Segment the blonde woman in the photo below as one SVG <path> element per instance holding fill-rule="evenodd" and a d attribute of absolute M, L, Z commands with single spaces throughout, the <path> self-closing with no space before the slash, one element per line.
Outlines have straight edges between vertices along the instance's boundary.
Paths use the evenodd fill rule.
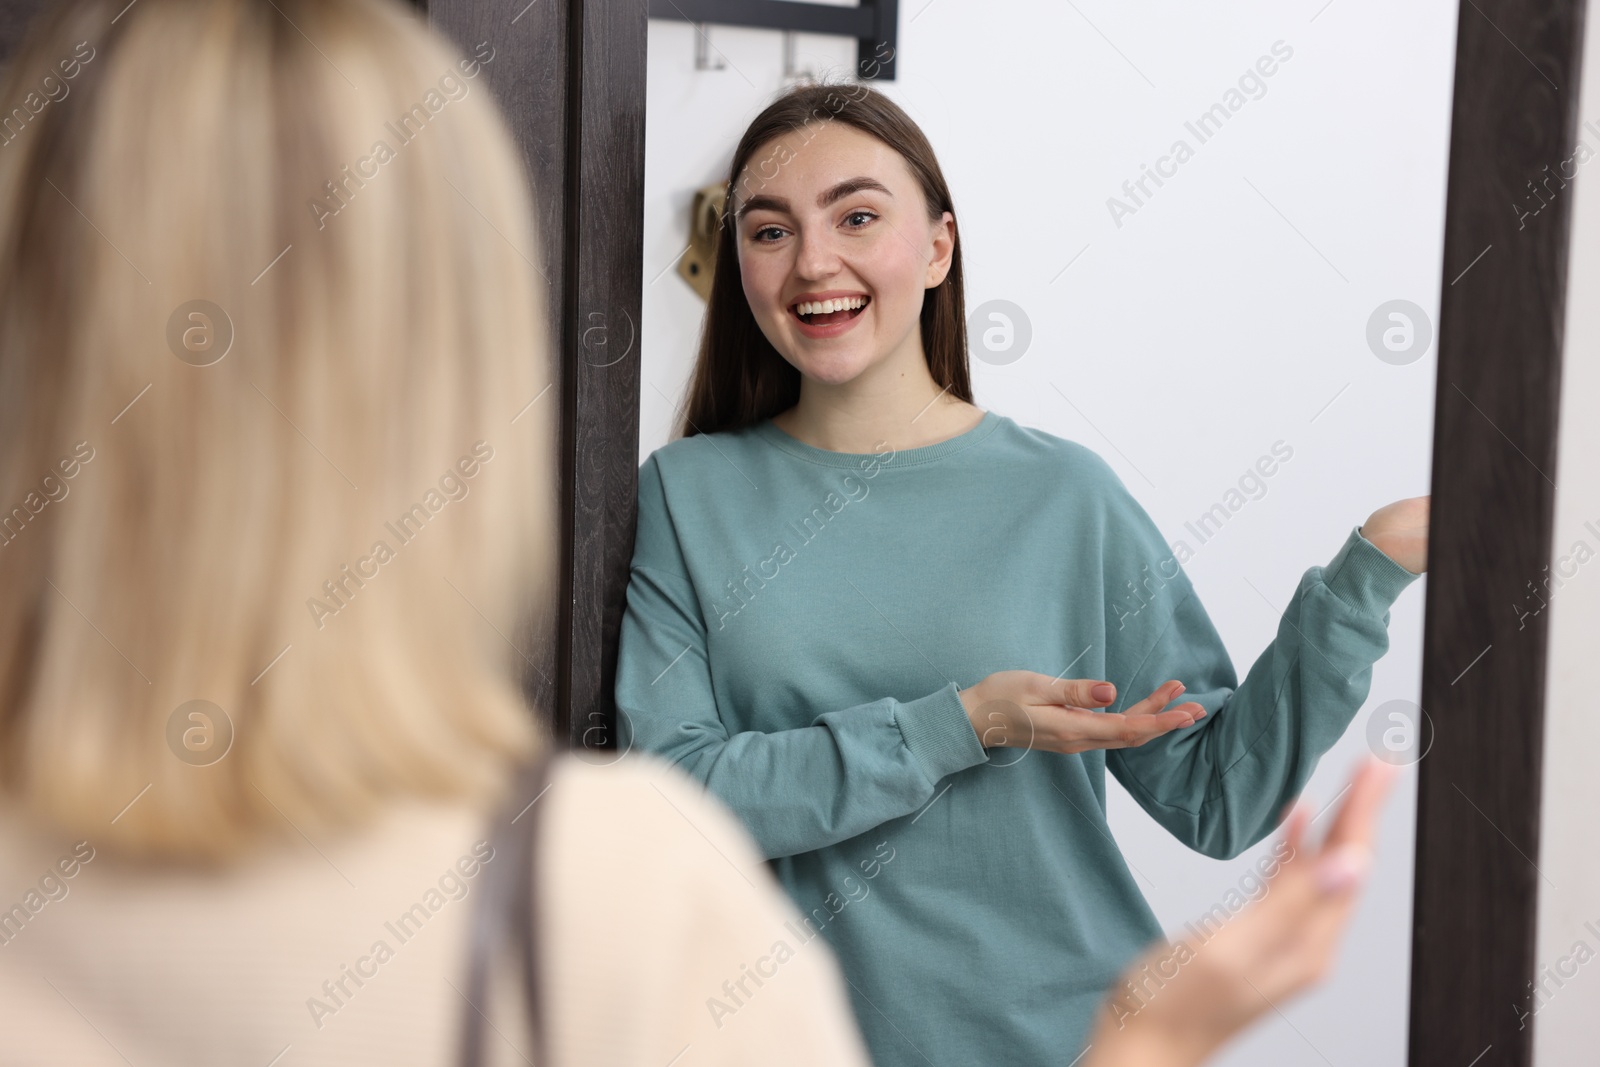
<path fill-rule="evenodd" d="M 553 394 L 551 380 L 530 193 L 486 83 L 494 42 L 458 53 L 396 3 L 358 0 L 71 0 L 51 8 L 5 74 L 2 104 L 33 115 L 0 146 L 0 960 L 0 1062 L 96 1064 L 441 1064 L 454 1057 L 461 1019 L 482 1011 L 493 1063 L 533 1059 L 514 984 L 499 982 L 494 1002 L 466 1003 L 467 921 L 497 863 L 488 825 L 512 768 L 548 745 L 516 684 L 530 640 L 518 616 L 549 604 L 556 561 Z M 732 815 L 666 765 L 633 753 L 611 768 L 567 761 L 534 811 L 545 825 L 539 890 L 550 1060 L 578 1064 L 712 1064 L 865 1064 L 833 960 L 820 944 L 797 950 L 762 987 L 748 978 L 796 918 Z M 33 111 L 38 85 L 67 88 Z M 721 1018 L 706 1005 L 747 990 Z"/>

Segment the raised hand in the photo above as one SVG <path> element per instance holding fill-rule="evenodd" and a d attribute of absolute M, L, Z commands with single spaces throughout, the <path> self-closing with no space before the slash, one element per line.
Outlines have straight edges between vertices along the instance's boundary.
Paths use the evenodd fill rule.
<path fill-rule="evenodd" d="M 1424 573 L 1426 566 L 1431 497 L 1419 496 L 1394 502 L 1377 510 L 1360 529 L 1361 535 L 1380 549 L 1398 564 L 1415 574 Z"/>

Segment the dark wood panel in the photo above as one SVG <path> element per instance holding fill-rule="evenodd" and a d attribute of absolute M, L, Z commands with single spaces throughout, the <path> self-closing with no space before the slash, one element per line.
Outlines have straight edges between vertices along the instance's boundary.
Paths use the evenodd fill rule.
<path fill-rule="evenodd" d="M 574 742 L 604 747 L 614 745 L 614 686 L 616 654 L 636 529 L 644 211 L 644 158 L 647 19 L 645 0 L 573 0 L 572 47 L 578 58 L 569 109 L 567 244 L 572 251 L 565 317 L 572 334 L 568 340 L 565 451 L 572 489 L 568 501 L 572 547 L 568 574 L 566 696 Z"/>
<path fill-rule="evenodd" d="M 1519 1018 L 1535 968 L 1541 762 L 1545 695 L 1546 613 L 1522 618 L 1516 610 L 1550 561 L 1567 239 L 1573 190 L 1552 181 L 1543 208 L 1531 216 L 1517 210 L 1550 167 L 1573 157 L 1583 0 L 1468 0 L 1460 7 L 1446 215 L 1432 482 L 1433 496 L 1422 698 L 1436 736 L 1420 766 L 1408 1062 L 1418 1065 L 1527 1065 L 1532 1063 L 1532 1027 Z"/>

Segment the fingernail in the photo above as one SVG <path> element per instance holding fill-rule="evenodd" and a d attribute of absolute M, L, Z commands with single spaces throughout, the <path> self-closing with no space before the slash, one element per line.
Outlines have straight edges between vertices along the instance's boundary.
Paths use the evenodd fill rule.
<path fill-rule="evenodd" d="M 1095 699 L 1104 702 L 1109 702 L 1114 699 L 1115 694 L 1115 690 L 1113 686 L 1107 683 L 1100 683 L 1092 687 L 1091 692 Z"/>
<path fill-rule="evenodd" d="M 1174 698 L 1186 691 L 1186 687 L 1181 683 L 1179 683 L 1176 690 L 1173 693 Z"/>
<path fill-rule="evenodd" d="M 1371 862 L 1371 853 L 1367 848 L 1355 845 L 1346 845 L 1333 850 L 1319 860 L 1315 873 L 1318 888 L 1325 894 L 1337 894 L 1357 886 L 1368 872 Z"/>

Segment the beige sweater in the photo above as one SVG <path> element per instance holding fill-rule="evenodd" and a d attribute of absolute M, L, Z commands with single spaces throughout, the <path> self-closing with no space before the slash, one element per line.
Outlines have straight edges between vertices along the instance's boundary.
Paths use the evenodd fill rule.
<path fill-rule="evenodd" d="M 139 867 L 36 829 L 0 809 L 0 917 L 0 1064 L 296 1067 L 313 1064 L 447 1065 L 453 1062 L 464 996 L 465 929 L 484 867 L 486 819 L 471 809 L 416 805 L 397 811 L 367 834 L 341 841 L 303 841 L 223 876 Z M 541 901 L 553 1061 L 566 1067 L 826 1064 L 832 1067 L 868 1065 L 835 957 L 821 937 L 803 943 L 790 928 L 799 918 L 733 814 L 699 785 L 656 757 L 634 751 L 612 767 L 563 760 L 543 798 Z M 496 1065 L 533 1063 L 514 984 L 501 982 L 502 995 L 486 1006 L 490 1058 Z"/>

